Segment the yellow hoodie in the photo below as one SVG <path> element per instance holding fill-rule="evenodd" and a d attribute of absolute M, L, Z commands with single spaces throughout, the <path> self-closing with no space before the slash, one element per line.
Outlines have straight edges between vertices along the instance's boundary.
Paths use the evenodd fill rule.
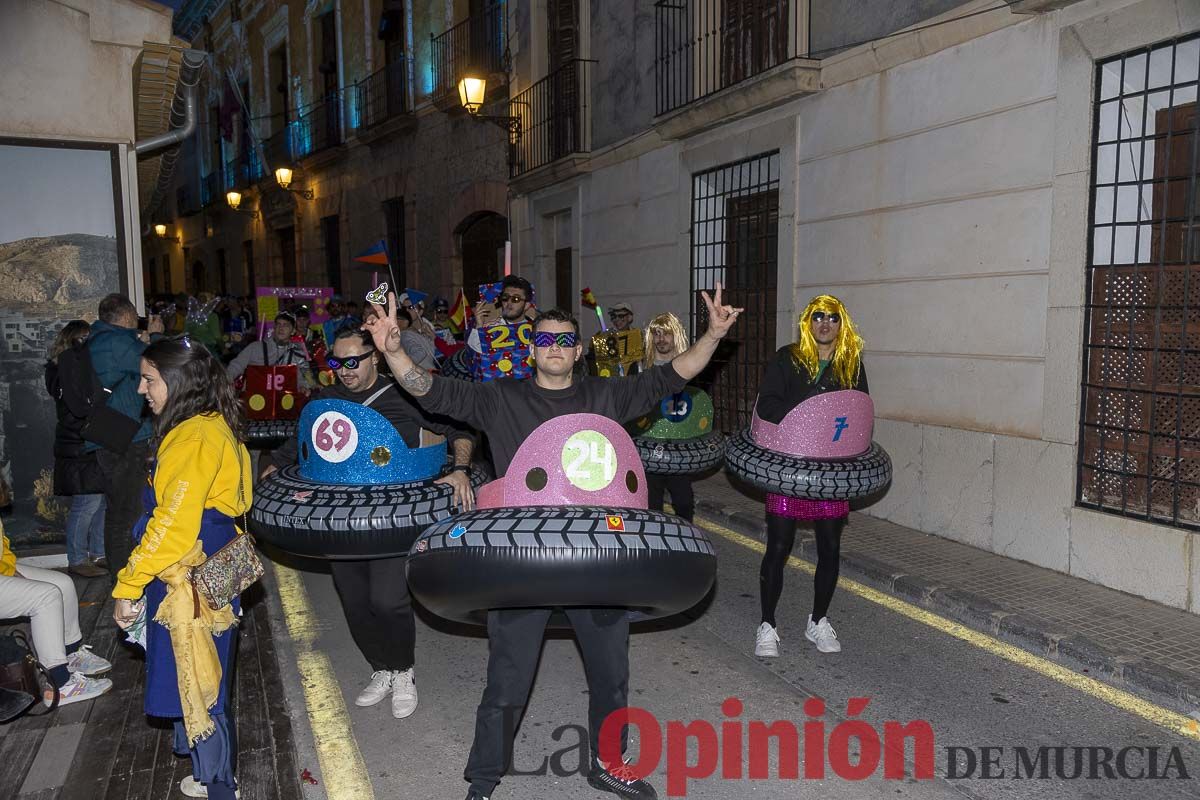
<path fill-rule="evenodd" d="M 153 486 L 157 504 L 142 539 L 131 555 L 128 564 L 118 575 L 112 597 L 135 600 L 142 596 L 144 586 L 164 570 L 180 561 L 197 542 L 202 512 L 209 507 L 236 519 L 248 508 L 252 498 L 251 486 L 252 468 L 248 450 L 237 441 L 223 418 L 217 414 L 201 414 L 180 423 L 165 437 L 158 450 Z M 243 487 L 239 496 L 239 481 Z"/>
<path fill-rule="evenodd" d="M 15 573 L 16 559 L 15 555 L 10 548 L 9 539 L 4 535 L 3 523 L 0 521 L 0 576 L 12 577 Z"/>

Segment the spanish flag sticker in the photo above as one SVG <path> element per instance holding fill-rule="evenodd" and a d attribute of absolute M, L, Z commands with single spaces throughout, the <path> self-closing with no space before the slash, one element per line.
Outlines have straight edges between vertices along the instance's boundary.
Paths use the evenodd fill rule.
<path fill-rule="evenodd" d="M 609 531 L 615 531 L 624 532 L 625 530 L 623 518 L 617 515 L 611 515 L 606 518 Z"/>

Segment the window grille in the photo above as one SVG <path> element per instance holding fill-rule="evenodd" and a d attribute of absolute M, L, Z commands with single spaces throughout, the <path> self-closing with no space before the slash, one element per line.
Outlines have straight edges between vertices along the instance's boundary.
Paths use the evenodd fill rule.
<path fill-rule="evenodd" d="M 700 383 L 710 390 L 716 409 L 715 428 L 729 432 L 748 425 L 763 370 L 775 351 L 779 201 L 779 155 L 777 151 L 734 162 L 694 175 L 691 203 L 691 289 L 692 305 L 691 333 L 693 340 L 707 329 L 707 313 L 700 291 L 712 292 L 717 282 L 724 284 L 724 303 L 746 309 L 715 354 Z"/>
<path fill-rule="evenodd" d="M 1097 63 L 1093 141 L 1092 187 L 1077 501 L 1081 506 L 1189 529 L 1200 529 L 1200 282 L 1197 180 L 1200 146 L 1197 134 L 1197 81 L 1200 70 L 1200 36 L 1195 35 L 1135 50 Z"/>

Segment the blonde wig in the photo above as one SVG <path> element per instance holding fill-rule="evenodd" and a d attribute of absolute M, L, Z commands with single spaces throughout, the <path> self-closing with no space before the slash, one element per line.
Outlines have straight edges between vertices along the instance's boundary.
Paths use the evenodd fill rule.
<path fill-rule="evenodd" d="M 838 314 L 841 322 L 830 367 L 839 385 L 844 388 L 852 388 L 857 381 L 861 363 L 861 355 L 864 345 L 845 307 L 839 299 L 831 295 L 818 295 L 811 300 L 799 318 L 798 327 L 799 338 L 791 347 L 792 358 L 797 370 L 806 370 L 811 380 L 815 380 L 819 371 L 819 360 L 818 347 L 811 330 L 811 318 L 813 313 L 819 311 L 829 314 Z"/>
<path fill-rule="evenodd" d="M 687 335 L 680 320 L 672 312 L 665 312 L 653 318 L 646 327 L 644 333 L 642 366 L 647 369 L 655 364 L 655 350 L 653 346 L 653 332 L 658 331 L 669 331 L 673 336 L 675 352 L 672 357 L 680 355 L 688 349 L 689 343 Z"/>

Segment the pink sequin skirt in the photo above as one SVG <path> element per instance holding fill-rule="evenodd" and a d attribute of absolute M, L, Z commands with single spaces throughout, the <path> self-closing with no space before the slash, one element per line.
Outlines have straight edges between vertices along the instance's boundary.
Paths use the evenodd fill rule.
<path fill-rule="evenodd" d="M 849 502 L 845 500 L 813 500 L 796 498 L 768 493 L 766 497 L 766 509 L 768 513 L 778 516 L 793 519 L 809 521 L 813 520 L 834 519 L 845 517 L 849 514 Z"/>

